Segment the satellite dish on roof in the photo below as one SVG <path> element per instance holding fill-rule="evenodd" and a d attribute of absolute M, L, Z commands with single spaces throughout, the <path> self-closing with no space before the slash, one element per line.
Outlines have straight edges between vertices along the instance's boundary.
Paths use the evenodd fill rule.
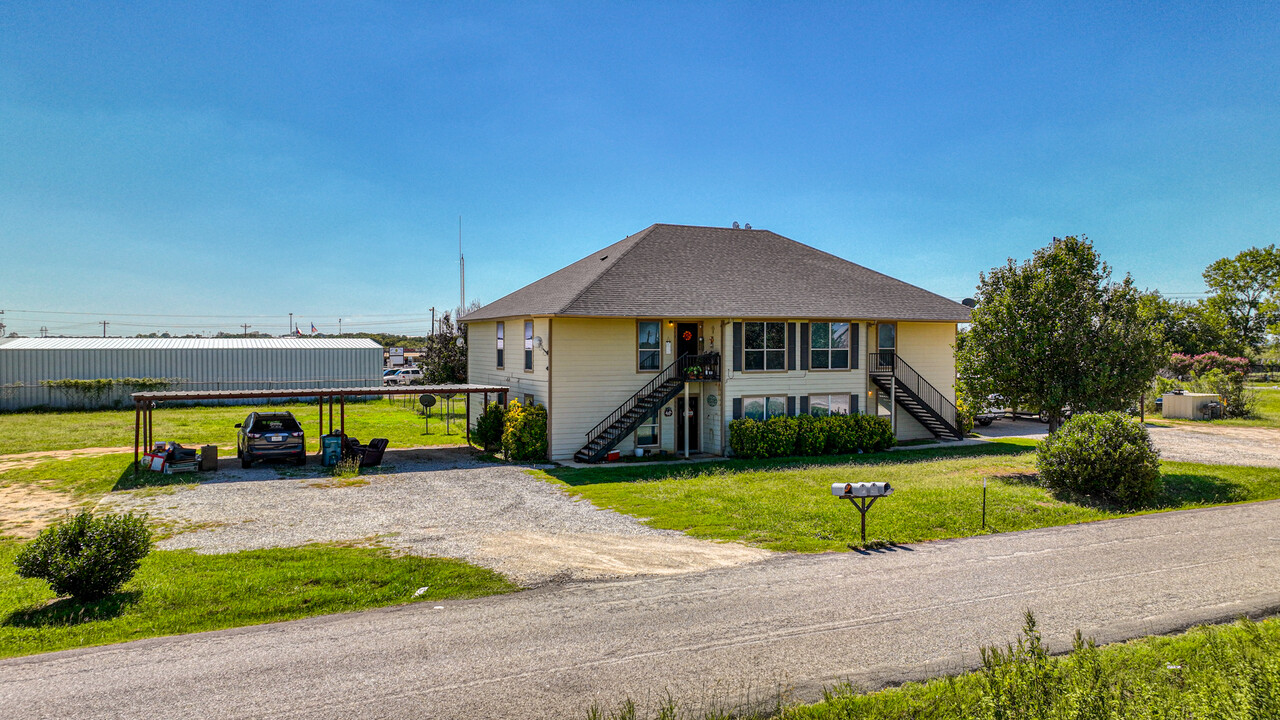
<path fill-rule="evenodd" d="M 964 298 L 961 303 L 963 305 L 967 307 L 972 308 L 976 307 L 976 301 L 972 298 Z"/>

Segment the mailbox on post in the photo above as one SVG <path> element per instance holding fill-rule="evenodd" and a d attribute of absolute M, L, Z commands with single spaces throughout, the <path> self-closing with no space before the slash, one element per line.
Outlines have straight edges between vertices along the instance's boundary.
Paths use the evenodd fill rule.
<path fill-rule="evenodd" d="M 840 499 L 847 499 L 859 510 L 861 517 L 861 542 L 866 543 L 866 514 L 869 509 L 876 499 L 890 495 L 894 491 L 889 483 L 881 482 L 872 482 L 870 483 L 836 483 L 831 486 L 832 494 Z"/>

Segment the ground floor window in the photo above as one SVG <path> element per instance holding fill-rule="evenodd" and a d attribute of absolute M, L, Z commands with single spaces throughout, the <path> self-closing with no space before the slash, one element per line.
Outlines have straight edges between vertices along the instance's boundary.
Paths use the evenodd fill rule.
<path fill-rule="evenodd" d="M 809 411 L 811 415 L 821 417 L 831 415 L 843 415 L 852 413 L 851 394 L 822 394 L 822 395 L 809 395 Z"/>
<path fill-rule="evenodd" d="M 759 421 L 763 421 L 773 417 L 787 416 L 787 396 L 760 396 L 758 397 L 743 397 L 743 417 Z"/>
<path fill-rule="evenodd" d="M 656 415 L 650 417 L 643 421 L 637 428 L 635 432 L 635 445 L 642 447 L 655 446 L 659 444 L 659 422 Z"/>

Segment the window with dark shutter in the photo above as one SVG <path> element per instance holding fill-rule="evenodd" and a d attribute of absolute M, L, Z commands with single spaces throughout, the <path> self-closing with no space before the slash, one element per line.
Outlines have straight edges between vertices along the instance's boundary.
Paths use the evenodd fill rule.
<path fill-rule="evenodd" d="M 799 352 L 800 370 L 805 371 L 810 370 L 810 323 L 800 323 L 800 347 Z"/>
<path fill-rule="evenodd" d="M 851 364 L 852 369 L 858 369 L 860 357 L 860 323 L 850 323 Z"/>
<path fill-rule="evenodd" d="M 742 398 L 734 398 L 732 401 L 732 416 L 735 420 L 743 418 L 743 402 Z"/>
<path fill-rule="evenodd" d="M 735 372 L 741 372 L 743 368 L 742 362 L 743 350 L 743 322 L 733 322 L 733 368 Z"/>

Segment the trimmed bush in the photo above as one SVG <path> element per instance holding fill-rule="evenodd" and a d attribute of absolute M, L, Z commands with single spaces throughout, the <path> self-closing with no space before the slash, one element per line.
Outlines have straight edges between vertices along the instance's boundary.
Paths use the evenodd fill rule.
<path fill-rule="evenodd" d="M 57 523 L 46 529 L 20 550 L 14 561 L 19 576 L 46 580 L 54 592 L 61 596 L 69 595 L 80 601 L 101 599 L 115 592 L 134 575 L 140 562 L 151 550 L 151 533 L 143 517 L 131 514 L 95 516 L 91 511 L 85 511 L 71 519 Z"/>
<path fill-rule="evenodd" d="M 1139 504 L 1155 497 L 1160 491 L 1159 457 L 1144 426 L 1118 412 L 1084 413 L 1075 415 L 1038 445 L 1036 462 L 1042 481 L 1053 490 L 1065 490 L 1127 506 Z"/>
<path fill-rule="evenodd" d="M 548 454 L 547 423 L 546 407 L 539 405 L 524 407 L 517 401 L 512 401 L 506 411 L 501 443 L 504 457 L 511 462 L 530 461 L 545 462 Z"/>
<path fill-rule="evenodd" d="M 473 434 L 483 449 L 487 451 L 497 447 L 501 444 L 505 425 L 506 409 L 497 402 L 491 402 L 476 419 Z"/>
<path fill-rule="evenodd" d="M 883 450 L 893 446 L 896 442 L 888 419 L 869 415 L 836 415 L 817 417 L 807 416 L 795 417 L 774 417 L 762 423 L 751 419 L 734 420 L 730 424 L 730 446 L 736 457 L 751 459 L 790 456 L 814 456 L 824 454 L 850 454 Z"/>

